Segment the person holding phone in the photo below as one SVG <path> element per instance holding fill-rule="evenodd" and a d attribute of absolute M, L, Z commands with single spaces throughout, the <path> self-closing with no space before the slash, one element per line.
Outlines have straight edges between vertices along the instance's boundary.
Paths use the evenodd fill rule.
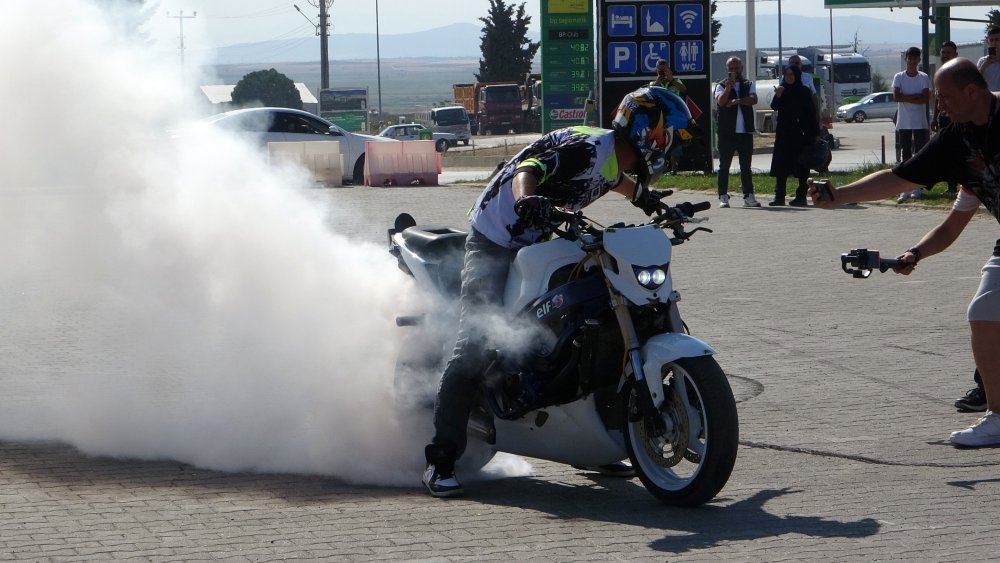
<path fill-rule="evenodd" d="M 985 43 L 987 46 L 987 55 L 979 59 L 977 63 L 977 67 L 986 80 L 990 91 L 1000 91 L 1000 56 L 998 56 L 998 49 L 1000 49 L 1000 26 L 992 26 L 988 29 Z"/>
<path fill-rule="evenodd" d="M 728 74 L 726 79 L 715 84 L 714 97 L 718 111 L 718 118 L 716 122 L 719 158 L 718 184 L 719 208 L 730 208 L 728 189 L 729 171 L 734 155 L 738 154 L 738 158 L 744 203 L 744 207 L 761 207 L 755 197 L 751 169 L 753 149 L 753 136 L 755 129 L 754 106 L 758 101 L 755 84 L 742 76 L 743 64 L 741 58 L 733 56 L 727 60 L 726 65 Z"/>

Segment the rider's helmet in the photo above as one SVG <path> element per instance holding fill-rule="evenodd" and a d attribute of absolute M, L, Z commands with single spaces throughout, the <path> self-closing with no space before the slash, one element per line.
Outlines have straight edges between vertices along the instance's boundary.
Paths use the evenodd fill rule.
<path fill-rule="evenodd" d="M 664 173 L 668 161 L 667 154 L 671 147 L 683 146 L 691 141 L 694 137 L 697 127 L 685 102 L 673 92 L 659 86 L 644 86 L 626 95 L 613 114 L 612 127 L 626 138 L 641 157 L 641 162 L 637 170 L 632 171 L 637 177 L 637 182 L 643 185 L 651 184 Z"/>

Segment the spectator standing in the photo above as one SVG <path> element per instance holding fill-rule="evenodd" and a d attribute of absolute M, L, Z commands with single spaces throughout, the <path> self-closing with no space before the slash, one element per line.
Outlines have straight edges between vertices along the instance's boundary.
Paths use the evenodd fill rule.
<path fill-rule="evenodd" d="M 1000 26 L 991 26 L 987 31 L 987 35 L 985 41 L 987 48 L 987 55 L 980 58 L 977 63 L 977 67 L 983 75 L 988 85 L 989 91 L 1000 91 L 1000 56 L 998 56 L 998 50 L 1000 50 Z"/>
<path fill-rule="evenodd" d="M 929 137 L 929 126 L 926 107 L 929 102 L 931 83 L 928 75 L 918 69 L 922 52 L 916 47 L 910 47 L 905 53 L 906 69 L 895 75 L 892 84 L 894 98 L 897 103 L 897 114 L 896 129 L 902 154 L 901 162 L 905 162 L 925 145 Z M 912 198 L 922 197 L 923 189 L 919 188 L 899 195 L 898 202 L 902 203 Z"/>
<path fill-rule="evenodd" d="M 686 99 L 687 88 L 681 79 L 675 77 L 671 67 L 666 59 L 658 59 L 655 66 L 657 78 L 649 83 L 650 86 L 657 86 L 662 87 L 678 95 L 682 100 Z M 671 174 L 676 174 L 679 168 L 679 160 L 684 148 L 678 144 L 671 149 L 668 155 L 670 165 L 669 170 Z"/>
<path fill-rule="evenodd" d="M 775 93 L 770 107 L 777 112 L 775 139 L 770 174 L 777 177 L 774 200 L 768 204 L 775 207 L 785 205 L 786 186 L 788 177 L 793 176 L 799 180 L 795 196 L 788 204 L 794 206 L 806 206 L 807 178 L 810 171 L 798 162 L 802 149 L 819 135 L 819 125 L 815 118 L 812 94 L 802 81 L 803 74 L 799 66 L 790 65 L 785 68 L 781 84 L 775 88 Z"/>
<path fill-rule="evenodd" d="M 726 63 L 728 75 L 726 79 L 717 83 L 714 90 L 714 98 L 718 109 L 717 134 L 720 163 L 718 177 L 719 208 L 730 208 L 728 190 L 729 171 L 734 154 L 738 155 L 741 181 L 745 207 L 761 207 L 754 194 L 751 167 L 753 150 L 754 116 L 753 106 L 757 103 L 756 87 L 754 83 L 744 78 L 742 60 L 737 57 L 730 57 Z"/>

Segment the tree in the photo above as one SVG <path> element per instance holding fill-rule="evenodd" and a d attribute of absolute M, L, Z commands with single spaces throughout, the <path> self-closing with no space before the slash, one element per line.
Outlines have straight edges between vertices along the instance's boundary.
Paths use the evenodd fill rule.
<path fill-rule="evenodd" d="M 986 13 L 988 21 L 985 28 L 984 33 L 984 37 L 988 30 L 992 27 L 996 26 L 1000 26 L 1000 10 L 993 9 Z"/>
<path fill-rule="evenodd" d="M 244 76 L 235 86 L 232 93 L 232 100 L 235 105 L 247 105 L 259 103 L 265 106 L 282 107 L 297 109 L 303 109 L 301 96 L 291 79 L 272 68 L 267 70 L 254 71 Z"/>
<path fill-rule="evenodd" d="M 531 42 L 526 35 L 532 17 L 526 15 L 524 1 L 519 5 L 515 15 L 514 4 L 508 5 L 502 0 L 490 0 L 490 8 L 487 16 L 478 19 L 484 23 L 481 39 L 481 49 L 483 56 L 479 62 L 479 72 L 474 74 L 479 82 L 512 81 L 523 83 L 526 74 L 530 73 L 533 59 L 539 47 L 539 43 Z"/>
<path fill-rule="evenodd" d="M 717 39 L 721 31 L 722 23 L 714 17 L 717 9 L 717 4 L 716 0 L 712 0 L 710 8 L 711 20 L 711 41 L 712 49 L 714 52 Z"/>

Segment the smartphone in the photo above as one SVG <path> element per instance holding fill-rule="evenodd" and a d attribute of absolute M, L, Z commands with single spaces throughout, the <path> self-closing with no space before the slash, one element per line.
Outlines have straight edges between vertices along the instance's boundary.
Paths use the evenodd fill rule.
<path fill-rule="evenodd" d="M 737 74 L 733 72 L 729 72 L 728 75 L 729 79 L 735 79 L 736 75 Z"/>
<path fill-rule="evenodd" d="M 818 201 L 834 201 L 834 197 L 832 191 L 832 185 L 830 181 L 826 180 L 818 180 L 813 182 L 813 184 L 818 190 Z"/>
<path fill-rule="evenodd" d="M 997 52 L 996 48 L 994 47 L 988 47 L 987 54 L 991 57 L 996 56 Z"/>

